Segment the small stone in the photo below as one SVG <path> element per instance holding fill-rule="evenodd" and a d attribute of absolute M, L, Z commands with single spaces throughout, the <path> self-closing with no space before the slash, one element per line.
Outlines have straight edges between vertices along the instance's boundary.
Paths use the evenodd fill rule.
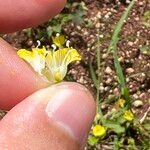
<path fill-rule="evenodd" d="M 106 107 L 106 104 L 102 104 L 101 109 L 104 109 L 102 110 L 106 109 L 107 105 Z"/>
<path fill-rule="evenodd" d="M 128 5 L 131 1 L 130 0 L 126 0 L 126 2 Z"/>
<path fill-rule="evenodd" d="M 106 74 L 112 74 L 112 69 L 109 67 L 107 67 L 105 71 Z"/>
<path fill-rule="evenodd" d="M 115 96 L 119 96 L 120 92 L 119 94 L 119 89 L 117 88 L 114 89 L 114 94 Z"/>
<path fill-rule="evenodd" d="M 104 91 L 104 87 L 102 86 L 99 87 L 100 92 L 103 92 Z"/>
<path fill-rule="evenodd" d="M 141 93 L 139 97 L 141 99 L 146 99 L 146 94 L 145 93 Z"/>
<path fill-rule="evenodd" d="M 139 2 L 139 4 L 141 7 L 144 3 L 143 2 Z"/>
<path fill-rule="evenodd" d="M 99 22 L 94 26 L 98 29 L 99 29 L 101 24 Z"/>
<path fill-rule="evenodd" d="M 132 68 L 128 68 L 127 67 L 126 72 L 130 74 L 134 72 L 134 69 Z"/>
<path fill-rule="evenodd" d="M 106 59 L 108 56 L 108 54 L 103 54 L 102 57 L 104 59 Z"/>
<path fill-rule="evenodd" d="M 109 88 L 108 86 L 104 88 L 105 93 L 106 92 L 110 90 L 110 86 Z"/>
<path fill-rule="evenodd" d="M 96 16 L 97 18 L 101 19 L 102 15 L 101 17 L 101 12 L 98 12 Z"/>
<path fill-rule="evenodd" d="M 139 98 L 137 94 L 133 94 L 133 98 L 136 99 L 138 99 Z"/>
<path fill-rule="evenodd" d="M 111 83 L 112 79 L 110 78 L 109 77 L 106 81 L 106 84 L 109 85 Z"/>
<path fill-rule="evenodd" d="M 130 80 L 129 78 L 126 78 L 126 79 L 127 84 Z"/>
<path fill-rule="evenodd" d="M 134 43 L 130 41 L 127 43 L 129 46 L 133 46 Z"/>
<path fill-rule="evenodd" d="M 77 81 L 82 84 L 84 83 L 84 79 L 82 75 L 81 78 Z"/>
<path fill-rule="evenodd" d="M 99 35 L 100 38 L 104 38 L 104 35 L 102 34 Z"/>
<path fill-rule="evenodd" d="M 125 58 L 121 57 L 117 60 L 120 62 L 124 62 L 124 59 Z"/>
<path fill-rule="evenodd" d="M 137 100 L 133 102 L 133 106 L 135 107 L 139 107 L 143 106 L 143 102 L 141 100 Z"/>

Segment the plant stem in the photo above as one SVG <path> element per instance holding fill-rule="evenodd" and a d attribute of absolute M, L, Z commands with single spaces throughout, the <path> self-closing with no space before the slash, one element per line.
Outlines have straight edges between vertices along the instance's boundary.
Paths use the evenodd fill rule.
<path fill-rule="evenodd" d="M 99 113 L 101 118 L 102 124 L 104 124 L 104 119 L 103 114 L 101 108 L 102 99 L 100 97 L 100 92 L 99 88 L 101 81 L 101 76 L 99 74 L 101 71 L 101 58 L 100 45 L 101 45 L 99 35 L 99 30 L 98 30 L 97 45 L 97 66 L 98 70 L 97 85 L 97 97 L 96 101 L 97 107 L 97 113 Z"/>

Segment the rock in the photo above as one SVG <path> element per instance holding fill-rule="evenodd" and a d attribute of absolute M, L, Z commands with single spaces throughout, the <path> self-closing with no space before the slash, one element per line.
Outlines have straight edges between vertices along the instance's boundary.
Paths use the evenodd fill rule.
<path fill-rule="evenodd" d="M 128 68 L 127 67 L 126 72 L 130 74 L 134 72 L 134 69 L 132 68 Z"/>
<path fill-rule="evenodd" d="M 120 92 L 119 94 L 119 89 L 117 88 L 114 89 L 114 94 L 115 96 L 119 96 Z"/>
<path fill-rule="evenodd" d="M 111 73 L 112 75 L 112 69 L 109 67 L 107 67 L 105 71 L 105 73 L 110 75 Z"/>
<path fill-rule="evenodd" d="M 108 56 L 108 54 L 103 54 L 102 57 L 104 59 L 106 59 Z"/>
<path fill-rule="evenodd" d="M 133 46 L 134 43 L 129 41 L 127 44 L 130 46 Z"/>
<path fill-rule="evenodd" d="M 108 85 L 113 81 L 111 80 L 113 79 L 109 78 L 104 82 Z"/>
<path fill-rule="evenodd" d="M 139 107 L 143 106 L 143 102 L 141 100 L 137 100 L 133 102 L 133 106 L 135 107 Z"/>
<path fill-rule="evenodd" d="M 98 29 L 99 29 L 101 25 L 99 22 L 94 26 Z"/>
<path fill-rule="evenodd" d="M 139 98 L 137 94 L 133 94 L 133 98 L 136 99 L 138 99 Z"/>
<path fill-rule="evenodd" d="M 104 87 L 102 86 L 99 87 L 100 92 L 104 92 Z"/>
<path fill-rule="evenodd" d="M 146 99 L 146 93 L 141 93 L 139 97 L 141 99 Z"/>

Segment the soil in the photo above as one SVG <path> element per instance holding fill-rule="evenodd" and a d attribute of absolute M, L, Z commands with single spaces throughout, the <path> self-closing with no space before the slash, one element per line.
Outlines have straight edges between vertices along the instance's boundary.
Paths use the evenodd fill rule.
<path fill-rule="evenodd" d="M 108 53 L 108 48 L 114 28 L 128 4 L 128 1 L 122 0 L 83 0 L 85 3 L 88 9 L 87 15 L 84 16 L 85 23 L 81 26 L 71 22 L 63 26 L 63 32 L 68 38 L 72 43 L 75 48 L 78 49 L 82 56 L 82 61 L 79 63 L 75 63 L 71 65 L 68 74 L 69 78 L 73 81 L 75 81 L 84 85 L 89 89 L 94 96 L 96 95 L 96 90 L 93 82 L 90 75 L 89 68 L 89 62 L 91 61 L 96 70 L 96 60 L 97 38 L 98 34 L 101 39 L 101 72 L 96 71 L 101 77 L 100 94 L 104 104 L 104 111 L 109 106 L 105 106 L 105 101 L 110 97 L 114 95 L 119 96 L 120 91 L 115 72 L 112 55 Z M 137 114 L 139 119 L 143 117 L 144 113 L 147 111 L 150 106 L 150 54 L 143 54 L 140 49 L 145 46 L 150 47 L 150 27 L 143 25 L 143 17 L 145 12 L 150 9 L 150 0 L 137 0 L 136 4 L 133 9 L 121 32 L 118 47 L 118 51 L 119 59 L 123 68 L 123 71 L 126 77 L 126 83 L 129 88 L 133 103 L 133 111 Z M 16 48 L 30 47 L 36 45 L 36 40 L 28 37 L 24 29 L 23 31 L 5 35 L 2 37 L 13 46 Z M 138 106 L 135 104 L 138 100 L 142 103 Z M 46 39 L 43 43 L 47 45 L 49 44 Z M 150 120 L 150 114 L 147 116 L 147 120 Z M 102 149 L 107 150 L 107 148 L 100 148 Z M 88 25 L 90 21 L 91 25 Z"/>

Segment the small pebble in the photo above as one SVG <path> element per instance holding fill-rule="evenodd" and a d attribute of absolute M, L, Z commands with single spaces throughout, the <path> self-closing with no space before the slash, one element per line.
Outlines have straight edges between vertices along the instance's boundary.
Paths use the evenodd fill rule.
<path fill-rule="evenodd" d="M 139 96 L 140 99 L 146 99 L 146 94 L 145 93 L 141 93 Z"/>
<path fill-rule="evenodd" d="M 134 72 L 134 69 L 132 68 L 128 68 L 127 67 L 126 72 L 130 74 Z"/>
<path fill-rule="evenodd" d="M 143 102 L 141 100 L 137 100 L 133 102 L 133 106 L 135 107 L 139 107 L 143 106 Z"/>
<path fill-rule="evenodd" d="M 103 54 L 102 57 L 104 59 L 106 59 L 108 56 L 108 54 Z"/>
<path fill-rule="evenodd" d="M 107 67 L 105 71 L 106 74 L 112 74 L 112 69 L 109 67 Z"/>

